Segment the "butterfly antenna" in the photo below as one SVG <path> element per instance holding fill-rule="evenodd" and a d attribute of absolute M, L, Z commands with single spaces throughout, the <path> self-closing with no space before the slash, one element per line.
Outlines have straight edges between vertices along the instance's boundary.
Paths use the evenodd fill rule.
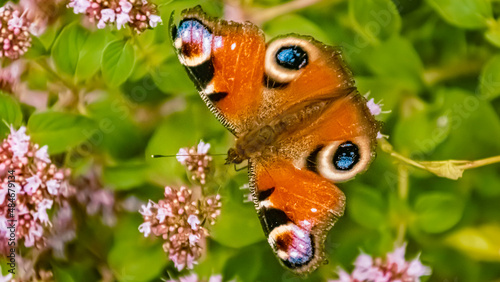
<path fill-rule="evenodd" d="M 160 158 L 169 157 L 186 156 L 199 156 L 203 155 L 216 156 L 225 156 L 228 154 L 224 153 L 219 153 L 221 154 L 186 154 L 180 155 L 182 154 L 170 155 L 159 155 L 155 154 L 151 155 L 151 158 Z"/>

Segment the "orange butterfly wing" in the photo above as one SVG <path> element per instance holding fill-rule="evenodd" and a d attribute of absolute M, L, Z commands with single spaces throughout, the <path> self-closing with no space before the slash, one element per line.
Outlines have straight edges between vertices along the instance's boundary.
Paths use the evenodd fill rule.
<path fill-rule="evenodd" d="M 203 99 L 216 116 L 232 133 L 237 134 L 247 129 L 247 125 L 253 123 L 254 117 L 260 106 L 262 99 L 262 79 L 264 71 L 263 59 L 265 54 L 265 43 L 263 33 L 254 25 L 249 23 L 243 24 L 229 22 L 208 17 L 199 6 L 182 12 L 182 21 L 176 26 L 171 24 L 173 31 L 173 42 L 179 58 L 198 88 Z"/>
<path fill-rule="evenodd" d="M 334 183 L 347 181 L 366 169 L 374 157 L 374 151 L 379 124 L 373 117 L 366 105 L 366 100 L 356 91 L 351 72 L 344 64 L 339 49 L 325 45 L 310 37 L 291 35 L 274 39 L 266 45 L 261 31 L 251 23 L 242 24 L 209 18 L 197 7 L 184 12 L 178 28 L 173 27 L 173 42 L 180 59 L 197 86 L 204 101 L 224 125 L 238 137 L 235 147 L 229 151 L 228 161 L 237 163 L 249 158 L 249 174 L 253 197 L 264 231 L 275 253 L 285 267 L 297 273 L 307 273 L 315 269 L 324 258 L 323 245 L 328 231 L 343 213 L 345 202 L 344 194 Z"/>

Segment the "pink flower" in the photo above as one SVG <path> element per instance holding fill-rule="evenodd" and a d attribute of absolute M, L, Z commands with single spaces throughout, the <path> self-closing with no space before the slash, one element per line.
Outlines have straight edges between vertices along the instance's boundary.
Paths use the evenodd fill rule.
<path fill-rule="evenodd" d="M 26 179 L 27 183 L 24 187 L 24 191 L 29 195 L 33 195 L 40 186 L 42 183 L 42 181 L 39 176 L 35 175 Z"/>
<path fill-rule="evenodd" d="M 73 8 L 75 14 L 86 14 L 92 22 L 97 22 L 97 27 L 100 29 L 104 28 L 109 23 L 116 23 L 117 29 L 119 30 L 123 27 L 128 24 L 128 26 L 138 33 L 140 33 L 148 29 L 156 27 L 157 23 L 161 23 L 161 19 L 157 14 L 156 6 L 145 0 L 141 1 L 125 0 L 110 0 L 106 1 L 96 0 L 71 0 L 67 7 Z"/>
<path fill-rule="evenodd" d="M 162 24 L 162 20 L 160 16 L 154 15 L 150 15 L 149 20 L 149 25 L 154 28 L 155 27 L 159 24 Z"/>
<path fill-rule="evenodd" d="M 45 145 L 44 146 L 40 148 L 40 149 L 36 151 L 35 156 L 37 158 L 42 161 L 46 162 L 47 163 L 51 163 L 51 161 L 48 154 L 48 147 L 49 146 Z"/>
<path fill-rule="evenodd" d="M 132 9 L 133 7 L 133 5 L 129 2 L 125 0 L 121 0 L 119 3 L 120 6 L 122 10 L 122 13 L 128 14 Z"/>
<path fill-rule="evenodd" d="M 342 269 L 338 270 L 339 279 L 333 280 L 329 282 L 399 282 L 403 281 L 416 282 L 420 281 L 420 276 L 427 276 L 431 274 L 431 269 L 420 262 L 418 256 L 410 262 L 405 261 L 405 255 L 406 243 L 404 245 L 396 249 L 391 253 L 386 254 L 385 260 L 378 258 L 373 258 L 367 254 L 361 253 L 354 263 L 355 267 L 351 275 Z"/>
<path fill-rule="evenodd" d="M 119 30 L 127 24 L 130 20 L 130 16 L 128 14 L 124 13 L 121 13 L 117 15 L 116 18 L 117 29 Z"/>
<path fill-rule="evenodd" d="M 73 8 L 75 14 L 79 14 L 86 13 L 87 10 L 91 5 L 90 1 L 86 0 L 73 0 L 75 1 L 71 1 L 68 5 L 68 7 Z"/>
<path fill-rule="evenodd" d="M 38 220 L 45 225 L 52 225 L 50 221 L 46 210 L 52 208 L 53 202 L 53 200 L 45 199 L 43 199 L 38 205 L 38 209 L 33 215 L 34 219 L 37 220 Z"/>
<path fill-rule="evenodd" d="M 26 127 L 22 126 L 16 131 L 11 125 L 10 130 L 10 134 L 7 141 L 10 146 L 13 153 L 14 157 L 20 158 L 24 157 L 28 150 L 29 143 L 30 137 L 25 134 L 26 130 Z"/>
<path fill-rule="evenodd" d="M 179 162 L 186 167 L 191 174 L 191 179 L 200 183 L 201 184 L 205 184 L 207 175 L 210 170 L 210 166 L 212 159 L 212 157 L 208 155 L 208 151 L 210 148 L 210 144 L 200 141 L 198 145 L 194 147 L 188 148 L 180 148 L 178 153 L 176 157 Z"/>
<path fill-rule="evenodd" d="M 30 138 L 26 133 L 26 127 L 21 127 L 18 131 L 11 127 L 11 132 L 8 137 L 1 142 L 0 147 L 0 214 L 5 216 L 12 214 L 8 219 L 18 220 L 17 237 L 18 242 L 23 240 L 26 247 L 44 248 L 46 238 L 45 235 L 52 225 L 49 211 L 55 206 L 65 202 L 67 196 L 70 196 L 68 185 L 69 170 L 59 169 L 56 165 L 48 163 L 49 158 L 46 147 L 41 148 L 36 144 L 30 143 Z M 10 213 L 7 199 L 9 186 L 14 190 L 16 201 L 16 211 Z M 6 237 L 8 231 L 4 224 L 0 224 L 0 246 L 7 245 Z M 0 248 L 0 252 L 5 253 L 5 249 Z M 61 186 L 66 187 L 63 194 Z"/>
<path fill-rule="evenodd" d="M 0 38 L 2 39 L 0 42 L 0 57 L 6 57 L 12 60 L 16 60 L 26 52 L 31 45 L 31 37 L 29 32 L 29 28 L 31 24 L 24 16 L 24 11 L 21 16 L 20 11 L 16 10 L 8 4 L 0 10 Z"/>
<path fill-rule="evenodd" d="M 60 181 L 56 179 L 52 179 L 46 182 L 46 184 L 48 193 L 52 195 L 56 195 L 59 193 Z"/>
<path fill-rule="evenodd" d="M 146 222 L 142 223 L 139 227 L 139 231 L 140 233 L 144 233 L 144 237 L 148 237 L 151 232 L 151 222 Z"/>
<path fill-rule="evenodd" d="M 192 230 L 196 231 L 197 230 L 200 223 L 201 223 L 197 216 L 195 215 L 190 215 L 187 220 L 188 224 L 190 225 Z"/>
<path fill-rule="evenodd" d="M 378 104 L 374 102 L 374 98 L 372 98 L 367 102 L 367 106 L 369 109 L 371 114 L 375 116 L 380 115 L 382 112 L 381 105 Z"/>
<path fill-rule="evenodd" d="M 157 203 L 150 201 L 146 207 L 144 204 L 139 212 L 143 215 L 144 221 L 139 227 L 139 231 L 147 237 L 151 234 L 160 237 L 166 241 L 163 246 L 164 250 L 168 253 L 170 259 L 179 271 L 185 268 L 191 269 L 202 254 L 206 236 L 208 236 L 208 230 L 203 227 L 201 218 L 205 222 L 213 224 L 216 218 L 220 213 L 220 196 L 216 196 L 202 197 L 198 199 L 193 199 L 192 191 L 183 186 L 179 190 L 166 186 L 164 196 L 166 197 Z"/>

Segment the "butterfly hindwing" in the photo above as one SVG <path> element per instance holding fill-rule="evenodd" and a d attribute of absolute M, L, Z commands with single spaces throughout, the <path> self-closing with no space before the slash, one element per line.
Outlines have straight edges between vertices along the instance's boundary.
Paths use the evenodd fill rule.
<path fill-rule="evenodd" d="M 270 245 L 278 258 L 284 266 L 295 272 L 302 273 L 308 272 L 316 267 L 323 259 L 325 237 L 328 231 L 336 220 L 342 215 L 344 210 L 345 196 L 335 185 L 312 172 L 295 168 L 290 162 L 284 159 L 277 158 L 263 162 L 251 162 L 250 171 L 251 185 L 254 189 L 254 201 L 266 236 Z"/>

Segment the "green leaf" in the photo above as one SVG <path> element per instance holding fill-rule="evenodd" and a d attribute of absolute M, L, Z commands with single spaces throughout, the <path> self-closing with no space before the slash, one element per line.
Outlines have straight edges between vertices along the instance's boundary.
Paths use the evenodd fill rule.
<path fill-rule="evenodd" d="M 389 77 L 396 79 L 405 84 L 416 91 L 421 88 L 422 82 L 423 65 L 417 52 L 409 40 L 401 37 L 395 36 L 371 49 L 367 49 L 366 58 L 370 58 L 366 62 L 369 69 L 378 76 Z"/>
<path fill-rule="evenodd" d="M 163 250 L 161 244 L 151 242 L 154 241 L 148 238 L 144 238 L 143 234 L 137 230 L 142 221 L 138 220 L 138 216 L 134 215 L 121 218 L 116 228 L 114 244 L 108 256 L 108 263 L 118 281 L 150 281 L 159 276 L 161 271 L 165 266 L 168 260 L 167 254 Z"/>
<path fill-rule="evenodd" d="M 482 28 L 486 26 L 488 20 L 492 18 L 492 10 L 490 1 L 486 0 L 428 0 L 427 2 L 448 22 L 459 27 L 475 29 L 476 28 Z"/>
<path fill-rule="evenodd" d="M 95 121 L 98 126 L 98 130 L 90 137 L 90 141 L 96 146 L 104 150 L 117 159 L 126 159 L 140 153 L 146 144 L 140 127 L 134 123 L 132 112 L 127 100 L 121 96 L 114 96 L 110 95 L 101 95 L 102 100 L 100 100 L 88 105 L 89 116 Z"/>
<path fill-rule="evenodd" d="M 242 249 L 235 255 L 230 258 L 224 267 L 223 276 L 226 279 L 233 279 L 237 277 L 240 278 L 236 281 L 258 281 L 257 277 L 261 270 L 260 269 L 263 265 L 260 259 L 262 255 L 262 250 L 256 245 L 251 245 L 253 246 L 248 246 Z"/>
<path fill-rule="evenodd" d="M 110 43 L 106 46 L 102 55 L 101 63 L 101 67 L 104 80 L 111 86 L 117 86 L 125 82 L 132 72 L 134 66 L 135 60 L 135 55 L 134 50 L 130 42 L 122 40 L 118 40 Z"/>
<path fill-rule="evenodd" d="M 23 57 L 27 59 L 34 60 L 38 59 L 40 57 L 47 55 L 48 53 L 45 47 L 39 38 L 32 36 L 31 46 Z"/>
<path fill-rule="evenodd" d="M 165 93 L 174 94 L 172 93 L 179 94 L 196 93 L 196 89 L 193 83 L 188 76 L 184 67 L 180 63 L 177 58 L 172 56 L 150 72 L 153 79 L 158 88 Z"/>
<path fill-rule="evenodd" d="M 356 30 L 359 33 L 367 40 L 372 43 L 387 39 L 393 35 L 398 34 L 401 28 L 401 18 L 395 4 L 389 0 L 349 0 L 349 14 Z"/>
<path fill-rule="evenodd" d="M 147 167 L 143 164 L 123 164 L 113 167 L 105 167 L 103 170 L 102 179 L 104 184 L 112 186 L 116 190 L 126 190 L 131 189 L 137 187 L 146 182 L 147 178 L 146 175 L 146 171 Z"/>
<path fill-rule="evenodd" d="M 500 19 L 495 20 L 497 21 L 489 21 L 489 24 L 487 32 L 486 30 L 485 32 L 485 36 L 488 41 L 498 47 L 500 47 Z"/>
<path fill-rule="evenodd" d="M 349 216 L 355 221 L 366 228 L 377 229 L 387 224 L 386 208 L 387 204 L 384 200 L 379 192 L 373 189 L 364 186 L 360 184 L 357 184 L 349 190 L 347 197 L 347 207 Z"/>
<path fill-rule="evenodd" d="M 80 80 L 85 80 L 93 76 L 97 72 L 98 72 L 101 66 L 101 60 L 104 48 L 108 44 L 111 37 L 110 33 L 104 29 L 100 29 L 90 34 L 81 49 L 77 66 L 76 71 L 76 77 Z"/>
<path fill-rule="evenodd" d="M 492 57 L 484 67 L 481 73 L 480 80 L 480 91 L 482 99 L 492 100 L 499 96 L 500 96 L 500 55 L 495 55 L 497 56 Z"/>
<path fill-rule="evenodd" d="M 448 236 L 445 242 L 452 247 L 459 250 L 477 260 L 493 262 L 500 262 L 500 226 L 497 224 L 491 224 L 487 225 L 483 225 L 478 227 L 467 227 L 459 230 Z"/>
<path fill-rule="evenodd" d="M 19 103 L 11 96 L 0 91 L 0 139 L 4 138 L 9 134 L 10 130 L 5 123 L 5 122 L 9 125 L 13 125 L 15 129 L 21 126 L 23 115 Z"/>
<path fill-rule="evenodd" d="M 212 229 L 212 238 L 219 243 L 223 245 L 235 248 L 239 248 L 253 244 L 266 239 L 256 213 L 254 205 L 250 203 L 243 204 L 243 197 L 241 197 L 240 201 L 231 201 L 223 202 L 220 215 L 216 223 Z M 236 187 L 230 187 L 234 189 L 239 189 Z"/>
<path fill-rule="evenodd" d="M 444 101 L 436 106 L 445 110 L 448 115 L 447 123 L 449 124 L 451 134 L 436 148 L 432 155 L 432 159 L 437 160 L 457 159 L 467 160 L 471 160 L 490 157 L 496 152 L 500 152 L 500 122 L 499 117 L 490 103 L 479 96 L 464 90 L 457 88 L 451 89 L 443 88 L 436 93 L 437 100 Z"/>
<path fill-rule="evenodd" d="M 265 24 L 263 28 L 266 33 L 271 37 L 279 36 L 285 34 L 294 33 L 304 35 L 308 35 L 312 36 L 316 39 L 328 44 L 329 38 L 325 33 L 322 28 L 318 26 L 313 22 L 299 15 L 293 14 L 288 14 L 286 15 L 280 16 L 272 19 Z"/>
<path fill-rule="evenodd" d="M 65 27 L 61 32 L 57 38 L 52 49 L 51 55 L 53 59 L 58 70 L 66 73 L 74 76 L 76 70 L 80 55 L 80 51 L 84 45 L 88 35 L 88 31 L 83 28 L 77 24 L 73 23 Z"/>
<path fill-rule="evenodd" d="M 33 114 L 28 121 L 28 129 L 33 141 L 41 145 L 48 145 L 50 154 L 63 152 L 81 143 L 91 136 L 97 128 L 95 122 L 84 116 L 67 113 L 57 112 L 43 112 L 41 113 Z"/>
<path fill-rule="evenodd" d="M 451 127 L 449 122 L 451 113 L 443 108 L 432 109 L 431 106 L 424 103 L 419 99 L 415 97 L 407 97 L 402 103 L 401 109 L 402 115 L 396 123 L 391 136 L 394 144 L 397 149 L 407 151 L 416 154 L 421 154 L 417 157 L 423 158 L 421 155 L 431 153 L 440 144 L 445 141 L 450 133 Z"/>
<path fill-rule="evenodd" d="M 455 195 L 445 192 L 431 192 L 423 195 L 418 198 L 415 204 L 415 211 L 417 218 L 417 225 L 424 231 L 430 233 L 440 233 L 450 229 L 458 223 L 462 217 L 464 209 L 464 200 Z"/>

